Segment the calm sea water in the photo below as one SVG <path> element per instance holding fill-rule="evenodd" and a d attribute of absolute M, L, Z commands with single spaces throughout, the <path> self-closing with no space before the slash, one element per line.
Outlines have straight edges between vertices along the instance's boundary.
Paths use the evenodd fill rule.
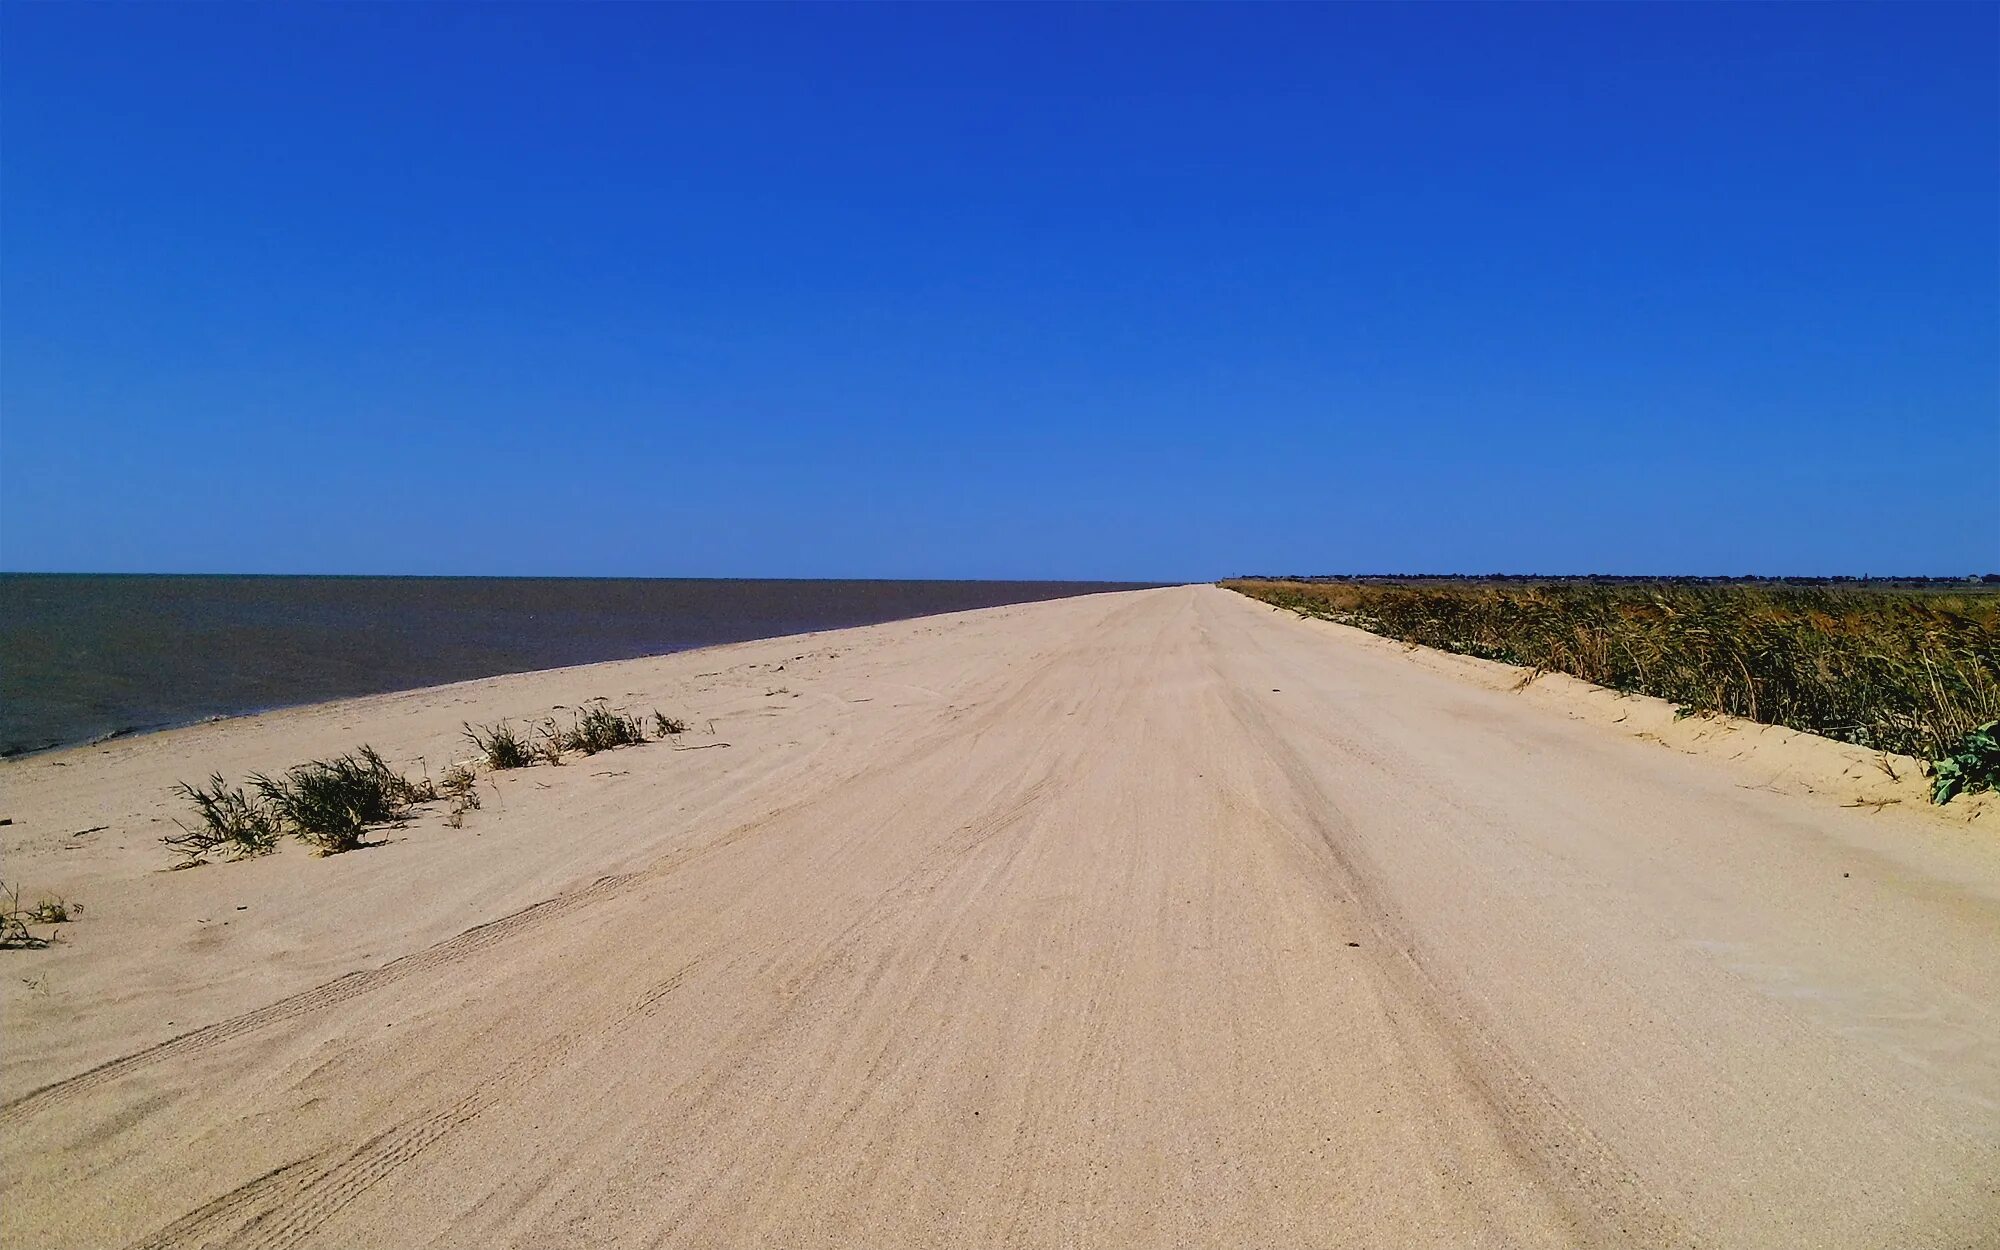
<path fill-rule="evenodd" d="M 924 581 L 675 580 L 29 575 L 0 574 L 0 750 L 10 754 L 122 732 L 167 727 L 209 717 L 543 668 L 664 653 L 693 647 L 1135 587 L 1127 583 Z"/>

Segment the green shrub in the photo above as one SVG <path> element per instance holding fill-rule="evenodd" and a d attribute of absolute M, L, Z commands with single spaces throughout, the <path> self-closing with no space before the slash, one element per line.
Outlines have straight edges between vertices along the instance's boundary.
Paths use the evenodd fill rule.
<path fill-rule="evenodd" d="M 1959 793 L 1973 793 L 2000 788 L 2000 719 L 1980 725 L 1965 735 L 1947 754 L 1932 762 L 1933 802 L 1943 804 Z"/>

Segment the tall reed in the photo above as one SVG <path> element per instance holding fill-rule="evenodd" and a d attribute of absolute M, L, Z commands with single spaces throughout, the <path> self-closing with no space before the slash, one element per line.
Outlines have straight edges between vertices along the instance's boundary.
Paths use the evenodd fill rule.
<path fill-rule="evenodd" d="M 1682 584 L 1297 582 L 1244 579 L 1222 585 L 1279 607 L 1356 626 L 1403 641 L 1576 676 L 1605 687 L 1662 697 L 1693 711 L 1716 711 L 1803 730 L 1867 747 L 1937 760 L 1952 756 L 1980 727 L 2000 718 L 2000 595 L 1918 593 L 1837 588 Z"/>

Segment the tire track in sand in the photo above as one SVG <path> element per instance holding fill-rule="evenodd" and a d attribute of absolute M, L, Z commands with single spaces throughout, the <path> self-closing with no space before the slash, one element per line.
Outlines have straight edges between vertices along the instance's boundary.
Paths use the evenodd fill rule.
<path fill-rule="evenodd" d="M 659 862 L 638 871 L 601 877 L 587 886 L 546 899 L 375 968 L 359 970 L 253 1010 L 191 1030 L 27 1092 L 0 1107 L 0 1126 L 12 1125 L 149 1065 L 198 1055 L 236 1039 L 340 1005 L 409 977 L 451 966 L 504 942 L 518 939 L 578 909 L 610 900 L 639 884 L 679 870 L 787 816 L 885 776 L 910 770 L 1001 723 L 1051 681 L 1054 668 L 1040 655 L 1031 672 L 1011 679 L 996 698 L 979 702 L 974 716 L 934 726 L 919 734 L 900 752 L 876 755 L 873 760 L 822 786 L 815 794 L 769 809 L 708 841 L 670 853 Z M 1110 615 L 1115 620 L 1135 612 L 1131 604 Z"/>
<path fill-rule="evenodd" d="M 1467 995 L 1450 984 L 1447 973 L 1425 958 L 1414 927 L 1380 882 L 1338 804 L 1327 794 L 1295 741 L 1272 725 L 1263 706 L 1237 684 L 1224 685 L 1237 724 L 1283 775 L 1313 845 L 1321 850 L 1339 888 L 1380 937 L 1375 947 L 1390 953 L 1377 963 L 1398 992 L 1393 1001 L 1412 1007 L 1415 1018 L 1391 1011 L 1391 1023 L 1411 1036 L 1411 1053 L 1419 1053 L 1424 1037 L 1444 1046 L 1458 1072 L 1482 1098 L 1490 1120 L 1509 1150 L 1555 1198 L 1585 1244 L 1641 1245 L 1666 1249 L 1693 1246 L 1696 1240 L 1640 1182 L 1637 1173 L 1552 1090 L 1538 1080 L 1479 1018 Z M 1240 798 L 1278 828 L 1297 828 L 1258 795 L 1246 794 Z"/>
<path fill-rule="evenodd" d="M 132 1244 L 129 1250 L 172 1250 L 176 1247 L 225 1244 L 251 1250 L 278 1250 L 299 1244 L 339 1211 L 452 1133 L 559 1067 L 593 1041 L 614 1045 L 625 1028 L 657 1012 L 699 963 L 698 959 L 658 982 L 610 1017 L 568 1030 L 551 1045 L 534 1047 L 467 1093 L 442 1106 L 399 1122 L 328 1164 L 329 1150 L 274 1169 L 189 1213 L 150 1236 Z"/>

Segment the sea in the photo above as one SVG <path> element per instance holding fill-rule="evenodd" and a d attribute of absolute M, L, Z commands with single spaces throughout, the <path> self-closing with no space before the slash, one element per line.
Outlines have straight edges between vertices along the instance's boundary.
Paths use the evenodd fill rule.
<path fill-rule="evenodd" d="M 0 754 L 11 755 L 280 707 L 553 667 L 670 653 L 696 647 L 1140 587 L 1149 583 L 1026 581 L 804 580 L 78 575 L 0 574 Z"/>

